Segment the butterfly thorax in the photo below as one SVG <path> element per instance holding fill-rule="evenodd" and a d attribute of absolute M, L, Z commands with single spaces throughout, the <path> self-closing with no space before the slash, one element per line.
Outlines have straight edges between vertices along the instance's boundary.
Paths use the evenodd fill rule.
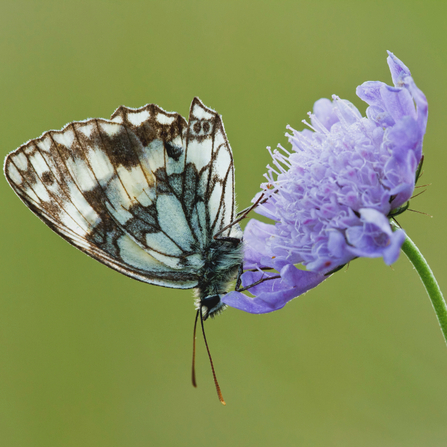
<path fill-rule="evenodd" d="M 228 290 L 229 284 L 236 278 L 238 271 L 243 259 L 243 246 L 241 238 L 233 236 L 232 240 L 222 239 L 217 239 L 213 240 L 207 245 L 203 251 L 204 264 L 199 273 L 199 282 L 196 291 L 197 300 L 196 305 L 202 308 L 203 319 L 215 316 L 225 309 L 225 305 L 221 302 L 221 298 Z M 239 228 L 234 228 L 233 233 L 241 234 Z"/>

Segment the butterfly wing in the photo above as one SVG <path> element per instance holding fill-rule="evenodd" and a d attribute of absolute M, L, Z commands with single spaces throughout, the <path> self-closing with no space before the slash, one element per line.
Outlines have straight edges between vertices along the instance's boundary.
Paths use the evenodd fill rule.
<path fill-rule="evenodd" d="M 182 199 L 186 206 L 189 221 L 198 240 L 205 245 L 209 244 L 216 233 L 233 221 L 235 217 L 234 178 L 234 167 L 232 153 L 220 115 L 205 106 L 198 98 L 194 98 L 191 105 L 186 140 L 185 169 L 183 173 L 185 186 Z M 223 232 L 222 237 L 240 237 L 239 226 L 235 225 Z"/>
<path fill-rule="evenodd" d="M 191 288 L 197 286 L 200 270 L 204 265 L 204 253 L 215 234 L 234 219 L 234 170 L 232 156 L 220 116 L 195 98 L 191 104 L 189 124 L 177 113 L 170 113 L 152 104 L 136 109 L 119 107 L 109 120 L 95 119 L 70 123 L 60 131 L 50 131 L 22 146 L 8 156 L 5 162 L 5 174 L 11 186 L 28 207 L 53 230 L 81 250 L 112 268 L 133 278 L 156 285 L 178 288 Z M 238 229 L 230 228 L 223 236 L 231 236 Z"/>
<path fill-rule="evenodd" d="M 53 230 L 81 250 L 112 268 L 136 279 L 153 284 L 177 288 L 189 288 L 197 286 L 197 271 L 202 262 L 193 246 L 194 238 L 181 208 L 168 197 L 173 194 L 160 169 L 182 169 L 175 164 L 184 156 L 183 139 L 187 126 L 183 118 L 175 113 L 167 113 L 152 104 L 136 110 L 127 109 L 127 118 L 140 130 L 135 132 L 119 120 L 124 108 L 117 109 L 111 120 L 96 119 L 71 123 L 60 131 L 50 131 L 22 146 L 8 156 L 5 162 L 5 174 L 11 186 L 28 207 Z"/>

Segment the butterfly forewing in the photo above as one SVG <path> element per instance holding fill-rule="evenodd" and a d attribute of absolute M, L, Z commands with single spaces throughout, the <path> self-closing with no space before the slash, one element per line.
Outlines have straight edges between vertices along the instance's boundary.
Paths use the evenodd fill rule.
<path fill-rule="evenodd" d="M 217 232 L 234 219 L 234 172 L 232 156 L 220 116 L 195 98 L 192 102 L 188 124 L 179 114 L 166 112 L 157 106 L 150 104 L 139 109 L 119 107 L 110 120 L 96 119 L 71 123 L 60 131 L 50 131 L 22 146 L 8 156 L 5 165 L 5 173 L 11 186 L 32 211 L 56 232 L 78 248 L 107 265 L 131 277 L 153 284 L 178 288 L 196 287 L 203 263 L 203 252 Z M 230 235 L 231 228 L 224 235 Z"/>
<path fill-rule="evenodd" d="M 191 217 L 196 233 L 201 241 L 208 243 L 219 230 L 234 220 L 234 168 L 231 150 L 226 136 L 221 118 L 217 113 L 203 105 L 196 97 L 191 106 L 188 128 L 186 152 L 186 165 L 185 174 L 192 179 L 186 183 L 192 187 L 185 193 L 194 198 Z"/>

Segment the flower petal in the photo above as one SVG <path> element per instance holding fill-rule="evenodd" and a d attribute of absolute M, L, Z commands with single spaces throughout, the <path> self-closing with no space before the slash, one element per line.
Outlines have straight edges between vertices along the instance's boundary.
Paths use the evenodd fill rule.
<path fill-rule="evenodd" d="M 248 223 L 244 231 L 244 269 L 250 269 L 266 267 L 271 267 L 272 263 L 267 261 L 273 257 L 267 247 L 267 241 L 275 231 L 275 226 L 270 224 L 263 223 L 255 219 L 251 219 Z"/>
<path fill-rule="evenodd" d="M 397 261 L 400 255 L 401 249 L 406 237 L 405 231 L 402 229 L 398 229 L 400 230 L 395 231 L 390 238 L 390 243 L 388 247 L 383 250 L 383 256 L 384 262 L 388 265 L 390 265 Z"/>
<path fill-rule="evenodd" d="M 387 217 L 378 211 L 374 209 L 370 208 L 363 208 L 358 210 L 361 216 L 362 221 L 373 224 L 381 231 L 389 236 L 392 232 L 391 227 Z"/>
<path fill-rule="evenodd" d="M 405 239 L 405 233 L 402 229 L 393 233 L 388 220 L 383 214 L 374 209 L 360 209 L 361 219 L 364 223 L 363 227 L 354 227 L 347 230 L 347 238 L 350 245 L 348 249 L 357 256 L 370 257 L 383 257 L 385 263 L 389 265 L 397 260 L 399 256 L 401 247 Z"/>
<path fill-rule="evenodd" d="M 389 51 L 387 51 L 389 56 L 388 56 L 387 60 L 390 70 L 393 82 L 395 86 L 400 86 L 406 82 L 406 77 L 411 77 L 411 73 L 407 66 L 399 59 L 395 55 Z"/>
<path fill-rule="evenodd" d="M 428 115 L 428 105 L 427 100 L 424 94 L 415 84 L 408 67 L 392 53 L 388 51 L 389 56 L 387 60 L 392 76 L 393 81 L 396 86 L 406 86 L 409 90 L 417 106 L 417 120 L 422 134 L 425 134 Z M 418 158 L 418 163 L 420 159 Z"/>
<path fill-rule="evenodd" d="M 416 120 L 417 115 L 413 99 L 409 91 L 404 88 L 391 87 L 384 84 L 381 88 L 380 92 L 384 108 L 394 120 L 396 122 L 406 116 L 410 116 Z"/>
<path fill-rule="evenodd" d="M 326 98 L 321 98 L 315 102 L 313 108 L 313 112 L 315 117 L 311 116 L 311 122 L 313 126 L 317 126 L 315 118 L 324 125 L 327 130 L 331 129 L 332 125 L 339 121 L 339 120 L 335 112 L 333 102 Z"/>
<path fill-rule="evenodd" d="M 251 298 L 240 292 L 234 291 L 227 294 L 222 298 L 222 302 L 232 307 L 251 313 L 258 314 L 271 312 L 282 308 L 291 300 L 315 287 L 329 277 L 315 273 L 301 270 L 289 264 L 282 273 L 283 278 L 269 281 L 262 283 L 257 287 L 263 285 L 262 290 L 255 298 Z"/>

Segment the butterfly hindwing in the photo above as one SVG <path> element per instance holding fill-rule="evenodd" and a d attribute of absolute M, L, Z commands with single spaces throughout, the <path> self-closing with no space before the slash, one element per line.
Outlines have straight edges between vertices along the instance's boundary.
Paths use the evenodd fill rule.
<path fill-rule="evenodd" d="M 95 119 L 71 123 L 60 131 L 50 131 L 22 146 L 8 156 L 5 165 L 5 173 L 12 187 L 31 210 L 56 232 L 84 252 L 126 275 L 149 283 L 176 288 L 191 288 L 197 285 L 199 272 L 203 265 L 203 250 L 218 231 L 234 219 L 234 170 L 231 152 L 220 116 L 195 98 L 191 106 L 189 125 L 178 113 L 170 113 L 152 104 L 136 109 L 121 107 L 113 114 L 111 120 Z"/>

